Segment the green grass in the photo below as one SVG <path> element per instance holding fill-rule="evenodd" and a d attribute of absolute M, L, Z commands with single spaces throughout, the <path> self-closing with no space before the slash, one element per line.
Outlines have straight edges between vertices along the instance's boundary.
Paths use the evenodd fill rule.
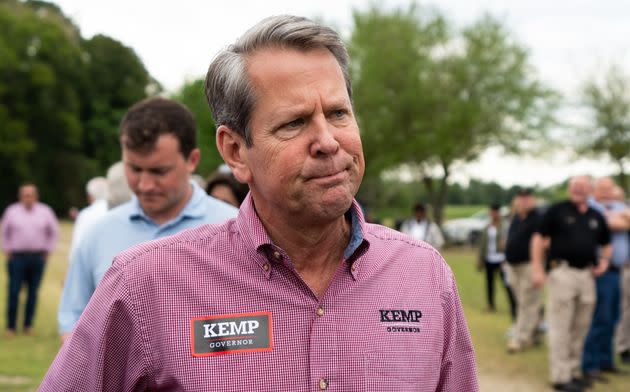
<path fill-rule="evenodd" d="M 548 355 L 547 346 L 543 345 L 528 351 L 516 354 L 507 354 L 505 347 L 506 343 L 505 334 L 511 323 L 505 292 L 497 278 L 497 313 L 484 313 L 485 301 L 485 282 L 483 273 L 476 270 L 474 260 L 475 254 L 471 249 L 461 248 L 446 249 L 443 254 L 447 262 L 451 267 L 457 279 L 459 292 L 461 297 L 476 353 L 482 391 L 541 391 L 550 390 L 548 380 Z M 607 376 L 612 383 L 598 385 L 588 391 L 625 392 L 630 391 L 630 376 Z M 630 370 L 627 365 L 625 369 Z"/>
<path fill-rule="evenodd" d="M 546 345 L 521 354 L 509 355 L 505 352 L 505 333 L 510 324 L 507 305 L 503 291 L 499 290 L 497 300 L 498 312 L 493 314 L 484 313 L 484 290 L 482 274 L 475 270 L 473 260 L 474 252 L 470 249 L 449 249 L 444 252 L 445 258 L 452 268 L 457 278 L 460 293 L 477 355 L 482 391 L 541 391 L 548 390 L 548 363 Z M 71 227 L 70 223 L 62 223 L 61 245 L 51 256 L 41 288 L 33 336 L 19 336 L 9 339 L 0 335 L 0 391 L 35 391 L 60 346 L 56 330 L 56 312 L 67 265 L 67 256 Z M 625 378 L 610 376 L 611 383 L 599 386 L 591 391 L 600 392 L 626 392 L 630 390 L 630 375 Z M 3 323 L 6 312 L 6 267 L 0 273 L 0 311 Z"/>
<path fill-rule="evenodd" d="M 444 215 L 444 221 L 451 219 L 471 217 L 470 216 L 480 211 L 487 209 L 487 206 L 483 205 L 449 205 L 445 208 Z"/>

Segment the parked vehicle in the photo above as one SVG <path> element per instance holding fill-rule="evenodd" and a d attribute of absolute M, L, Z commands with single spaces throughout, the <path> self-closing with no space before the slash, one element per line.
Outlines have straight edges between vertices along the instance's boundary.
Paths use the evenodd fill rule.
<path fill-rule="evenodd" d="M 482 230 L 488 225 L 490 217 L 486 208 L 477 212 L 471 216 L 466 218 L 452 219 L 445 222 L 442 227 L 443 233 L 447 242 L 448 243 L 460 245 L 476 245 L 480 239 Z M 509 209 L 505 206 L 501 208 L 501 215 L 505 221 L 504 220 L 505 225 L 509 224 Z"/>

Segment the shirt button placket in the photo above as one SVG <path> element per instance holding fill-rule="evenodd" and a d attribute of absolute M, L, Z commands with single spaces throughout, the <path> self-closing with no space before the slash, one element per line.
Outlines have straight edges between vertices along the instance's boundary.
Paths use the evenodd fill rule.
<path fill-rule="evenodd" d="M 337 345 L 334 327 L 326 317 L 327 313 L 323 304 L 319 304 L 314 311 L 316 316 L 311 330 L 310 347 L 310 356 L 311 374 L 317 377 L 313 380 L 321 391 L 329 389 L 329 377 L 334 373 L 335 359 L 335 353 L 337 349 Z"/>

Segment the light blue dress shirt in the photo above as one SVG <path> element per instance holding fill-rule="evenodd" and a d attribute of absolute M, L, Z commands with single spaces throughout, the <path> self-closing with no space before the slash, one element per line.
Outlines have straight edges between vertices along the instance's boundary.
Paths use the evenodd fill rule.
<path fill-rule="evenodd" d="M 611 231 L 612 254 L 610 262 L 617 267 L 621 267 L 627 263 L 630 255 L 630 238 L 627 230 L 620 231 Z M 588 198 L 589 205 L 603 215 L 605 214 L 606 210 L 613 211 L 624 211 L 627 207 L 624 203 L 616 201 L 609 201 L 602 203 L 599 202 L 593 198 Z"/>
<path fill-rule="evenodd" d="M 65 282 L 58 313 L 59 333 L 71 332 L 94 292 L 96 287 L 111 264 L 115 256 L 126 249 L 143 242 L 175 234 L 185 229 L 196 227 L 205 224 L 218 223 L 237 216 L 238 210 L 232 206 L 209 196 L 195 183 L 191 181 L 193 192 L 189 201 L 177 217 L 161 225 L 157 225 L 145 214 L 136 198 L 109 211 L 87 231 L 72 256 L 71 264 Z"/>

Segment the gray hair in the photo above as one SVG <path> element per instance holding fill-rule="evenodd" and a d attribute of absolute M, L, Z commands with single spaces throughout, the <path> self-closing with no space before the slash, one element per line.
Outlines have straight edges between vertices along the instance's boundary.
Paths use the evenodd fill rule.
<path fill-rule="evenodd" d="M 89 180 L 86 185 L 86 192 L 94 201 L 103 199 L 106 199 L 108 190 L 107 180 L 103 177 L 99 176 L 100 177 L 95 177 Z"/>
<path fill-rule="evenodd" d="M 129 187 L 127 181 L 124 169 L 124 163 L 119 161 L 110 166 L 107 172 L 108 193 L 107 198 L 108 209 L 111 209 L 132 199 L 132 192 Z"/>
<path fill-rule="evenodd" d="M 348 56 L 347 51 L 340 37 L 334 30 L 303 17 L 280 15 L 266 18 L 251 28 L 233 44 L 218 54 L 209 66 L 205 81 L 205 92 L 216 126 L 226 125 L 243 137 L 248 147 L 252 147 L 252 139 L 250 125 L 251 114 L 256 100 L 256 93 L 247 75 L 246 58 L 261 49 L 273 47 L 294 49 L 305 51 L 317 48 L 325 48 L 331 52 L 341 67 L 350 99 L 352 99 L 352 89 L 348 69 Z"/>

